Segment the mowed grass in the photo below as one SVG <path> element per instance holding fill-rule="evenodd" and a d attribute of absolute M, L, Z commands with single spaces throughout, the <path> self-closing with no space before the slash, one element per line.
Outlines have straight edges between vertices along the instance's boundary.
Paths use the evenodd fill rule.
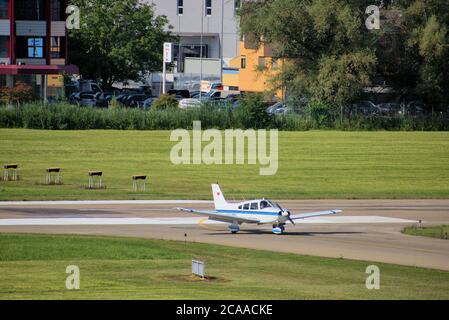
<path fill-rule="evenodd" d="M 449 272 L 351 260 L 322 258 L 236 248 L 206 244 L 110 237 L 9 234 L 0 234 L 0 299 L 266 299 L 449 299 Z M 380 268 L 381 276 L 380 290 L 368 290 L 365 285 L 367 277 L 366 267 L 374 263 Z M 66 290 L 66 267 L 70 265 L 77 265 L 80 271 L 80 290 Z M 206 273 L 212 279 L 204 281 L 190 277 L 191 258 L 201 259 L 206 262 Z"/>
<path fill-rule="evenodd" d="M 22 180 L 18 182 L 0 182 L 0 200 L 125 199 L 211 199 L 210 184 L 218 181 L 228 198 L 270 197 L 280 199 L 317 198 L 449 198 L 449 132 L 342 132 L 336 131 L 280 132 L 279 151 L 279 170 L 275 176 L 260 176 L 258 165 L 173 165 L 170 160 L 170 151 L 176 143 L 170 141 L 170 131 L 46 131 L 19 129 L 0 129 L 0 164 L 19 163 Z M 64 186 L 44 186 L 45 168 L 62 167 Z M 108 188 L 102 190 L 86 190 L 83 186 L 88 184 L 88 170 L 101 170 L 104 174 L 103 181 Z M 146 192 L 133 193 L 131 177 L 136 174 L 144 174 L 150 176 Z"/>
<path fill-rule="evenodd" d="M 442 225 L 440 226 L 422 227 L 418 227 L 414 226 L 405 228 L 402 232 L 409 235 L 429 237 L 441 239 L 448 240 L 449 230 L 449 225 Z"/>

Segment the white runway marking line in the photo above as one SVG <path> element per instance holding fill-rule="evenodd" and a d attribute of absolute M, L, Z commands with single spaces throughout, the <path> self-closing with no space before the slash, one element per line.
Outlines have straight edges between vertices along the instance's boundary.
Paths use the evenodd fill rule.
<path fill-rule="evenodd" d="M 173 204 L 213 204 L 213 201 L 195 200 L 100 200 L 96 201 L 12 201 L 0 202 L 0 206 L 33 205 L 39 206 L 56 205 L 134 205 L 145 204 L 149 205 L 160 204 L 164 205 Z"/>
<path fill-rule="evenodd" d="M 0 219 L 0 226 L 54 226 L 77 225 L 195 225 L 200 223 L 205 218 L 198 218 L 194 217 L 192 218 L 65 218 L 17 219 Z M 335 217 L 321 218 L 313 218 L 296 221 L 299 224 L 354 224 L 359 223 L 363 224 L 372 223 L 416 223 L 416 221 L 403 219 L 373 216 L 345 216 Z M 203 222 L 207 224 L 220 224 L 221 222 L 208 220 L 208 221 Z"/>

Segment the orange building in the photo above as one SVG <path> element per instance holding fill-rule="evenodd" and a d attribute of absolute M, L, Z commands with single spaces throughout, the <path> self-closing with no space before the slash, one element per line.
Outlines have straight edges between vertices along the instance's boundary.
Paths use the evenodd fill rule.
<path fill-rule="evenodd" d="M 269 45 L 262 43 L 256 48 L 250 44 L 247 36 L 244 41 L 240 41 L 239 49 L 240 51 L 240 55 L 231 61 L 229 70 L 234 70 L 230 74 L 224 73 L 223 78 L 224 86 L 234 86 L 237 84 L 240 91 L 245 92 L 250 92 L 259 93 L 272 90 L 272 85 L 269 79 L 276 74 L 279 63 L 273 56 L 272 50 Z M 278 90 L 275 95 L 281 100 L 283 96 L 283 90 Z M 238 69 L 238 73 L 234 71 Z"/>

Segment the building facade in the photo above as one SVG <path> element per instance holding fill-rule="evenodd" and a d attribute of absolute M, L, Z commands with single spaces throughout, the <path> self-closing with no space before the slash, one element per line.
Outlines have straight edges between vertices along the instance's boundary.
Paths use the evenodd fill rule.
<path fill-rule="evenodd" d="M 169 24 L 173 27 L 172 32 L 179 37 L 179 43 L 175 45 L 174 52 L 177 72 L 184 72 L 186 58 L 197 58 L 218 59 L 223 61 L 223 65 L 227 66 L 233 57 L 238 56 L 239 46 L 239 20 L 236 14 L 240 1 L 230 0 L 143 0 L 143 2 L 154 4 L 155 15 L 164 15 L 169 19 Z"/>
<path fill-rule="evenodd" d="M 79 73 L 77 67 L 68 64 L 68 60 L 66 20 L 66 14 L 67 0 L 0 0 L 0 86 L 13 87 L 18 80 L 31 85 L 37 97 L 46 99 L 50 95 L 58 94 L 56 88 L 62 87 L 59 81 L 55 81 L 58 75 Z"/>

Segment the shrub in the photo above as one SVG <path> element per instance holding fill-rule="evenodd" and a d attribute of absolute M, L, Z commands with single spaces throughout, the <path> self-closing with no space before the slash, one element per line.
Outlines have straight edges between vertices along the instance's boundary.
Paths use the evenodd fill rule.
<path fill-rule="evenodd" d="M 306 116 L 296 114 L 280 115 L 272 117 L 265 114 L 265 104 L 257 106 L 252 99 L 259 100 L 254 97 L 245 102 L 245 107 L 234 109 L 230 107 L 218 107 L 213 104 L 207 104 L 202 107 L 187 111 L 176 108 L 161 110 L 149 110 L 120 108 L 110 109 L 104 109 L 81 107 L 62 103 L 47 105 L 36 103 L 25 104 L 0 108 L 0 127 L 7 128 L 22 128 L 56 130 L 76 130 L 99 129 L 132 130 L 171 130 L 180 128 L 191 129 L 194 120 L 202 121 L 202 129 L 217 128 L 215 129 L 275 128 L 286 131 L 301 131 L 320 128 L 329 129 L 348 130 L 443 131 L 449 131 L 449 120 L 447 116 L 441 114 L 422 116 L 407 116 L 387 117 L 377 116 L 365 117 L 361 116 L 345 118 L 341 122 L 339 117 L 324 118 L 320 116 L 327 114 L 319 106 L 312 110 L 317 113 Z"/>
<path fill-rule="evenodd" d="M 305 115 L 309 118 L 312 123 L 313 128 L 318 129 L 333 128 L 336 120 L 336 108 L 332 107 L 321 102 L 316 101 L 312 101 L 308 103 L 305 109 Z"/>
<path fill-rule="evenodd" d="M 243 125 L 246 128 L 255 128 L 253 129 L 268 128 L 272 126 L 273 120 L 272 116 L 267 113 L 266 111 L 270 104 L 269 102 L 264 101 L 264 98 L 262 94 L 249 94 L 241 98 L 240 103 L 240 107 L 238 110 L 239 115 Z"/>
<path fill-rule="evenodd" d="M 33 88 L 29 85 L 21 81 L 17 81 L 13 88 L 6 87 L 0 88 L 0 101 L 7 104 L 18 103 L 30 102 L 34 99 Z"/>
<path fill-rule="evenodd" d="M 164 94 L 166 95 L 162 95 L 153 102 L 152 107 L 156 110 L 161 110 L 177 108 L 178 106 L 178 102 L 175 97 L 174 95 L 170 95 Z"/>

